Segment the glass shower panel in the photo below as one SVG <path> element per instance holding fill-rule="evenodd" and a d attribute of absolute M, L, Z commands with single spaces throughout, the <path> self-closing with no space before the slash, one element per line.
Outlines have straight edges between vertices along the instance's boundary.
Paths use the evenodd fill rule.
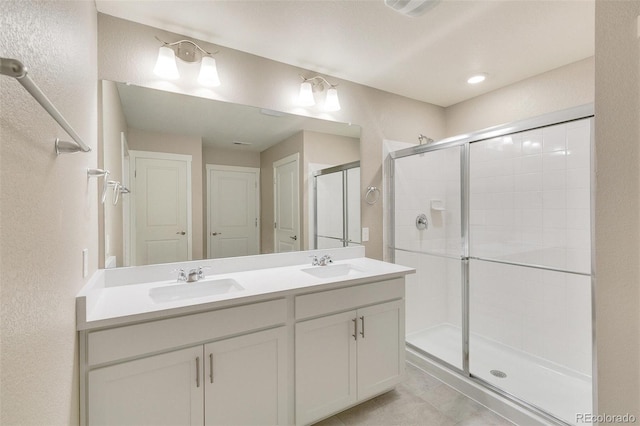
<path fill-rule="evenodd" d="M 585 273 L 590 273 L 590 175 L 591 119 L 584 119 L 472 143 L 470 149 L 470 257 L 491 259 Z"/>
<path fill-rule="evenodd" d="M 344 208 L 343 203 L 343 176 L 342 172 L 337 172 L 316 176 L 316 211 L 317 249 L 343 247 Z"/>
<path fill-rule="evenodd" d="M 571 424 L 576 423 L 576 413 L 592 413 L 592 354 L 591 277 L 584 275 L 490 262 L 471 259 L 470 264 L 470 373 L 499 388 Z"/>
<path fill-rule="evenodd" d="M 462 370 L 462 284 L 461 197 L 461 147 L 457 146 L 394 159 L 394 239 L 393 244 L 396 263 L 416 268 L 416 274 L 407 277 L 406 294 L 406 339 L 411 346 Z"/>
<path fill-rule="evenodd" d="M 471 143 L 470 147 L 469 256 L 469 290 L 470 374 L 569 423 L 575 422 L 575 413 L 591 413 L 591 358 L 592 344 L 590 238 L 590 183 L 591 119 L 584 119 Z"/>

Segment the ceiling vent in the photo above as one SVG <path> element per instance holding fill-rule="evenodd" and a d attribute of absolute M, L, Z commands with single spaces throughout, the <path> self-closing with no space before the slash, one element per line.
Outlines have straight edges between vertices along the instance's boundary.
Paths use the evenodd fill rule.
<path fill-rule="evenodd" d="M 384 0 L 385 5 L 404 15 L 412 17 L 417 17 L 422 15 L 432 8 L 436 6 L 441 0 Z"/>

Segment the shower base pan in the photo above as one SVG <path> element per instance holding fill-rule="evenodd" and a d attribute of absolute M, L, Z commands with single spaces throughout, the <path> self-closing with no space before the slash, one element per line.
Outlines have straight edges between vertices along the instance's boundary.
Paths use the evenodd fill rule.
<path fill-rule="evenodd" d="M 590 377 L 478 335 L 470 335 L 470 371 L 472 376 L 481 380 L 475 381 L 441 366 L 421 352 L 444 361 L 456 368 L 462 370 L 462 348 L 460 328 L 449 324 L 443 324 L 407 335 L 408 351 L 408 360 L 413 363 L 518 424 L 535 424 L 535 415 L 528 422 L 520 416 L 529 412 L 522 410 L 518 403 L 509 403 L 506 411 L 496 406 L 490 406 L 493 402 L 487 398 L 503 392 L 559 419 L 568 424 L 577 425 L 576 417 L 577 413 L 592 413 L 592 383 Z M 466 381 L 474 389 L 465 389 Z M 491 386 L 499 389 L 497 393 L 490 390 Z M 548 424 L 548 420 L 542 419 L 542 424 Z M 482 382 L 491 385 L 483 388 Z M 478 394 L 479 390 L 489 395 Z"/>

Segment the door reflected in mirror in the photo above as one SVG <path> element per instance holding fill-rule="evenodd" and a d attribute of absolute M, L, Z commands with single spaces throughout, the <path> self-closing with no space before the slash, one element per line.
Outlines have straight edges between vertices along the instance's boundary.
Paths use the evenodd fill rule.
<path fill-rule="evenodd" d="M 356 163 L 360 160 L 360 126 L 323 120 L 108 81 L 101 81 L 102 167 L 110 171 L 109 180 L 131 190 L 117 197 L 106 197 L 102 224 L 105 259 L 105 267 L 128 266 L 312 249 L 322 245 L 318 243 L 317 216 L 331 224 L 326 236 L 359 245 L 360 196 L 359 167 L 351 171 L 348 219 L 325 203 L 333 203 L 334 197 L 343 198 L 343 194 L 323 195 L 315 201 L 314 176 L 319 171 Z M 346 227 L 342 230 L 336 229 L 340 222 Z"/>

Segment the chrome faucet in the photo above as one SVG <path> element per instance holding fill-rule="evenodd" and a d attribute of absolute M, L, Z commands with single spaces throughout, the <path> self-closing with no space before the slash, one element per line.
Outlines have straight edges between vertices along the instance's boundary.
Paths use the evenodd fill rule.
<path fill-rule="evenodd" d="M 325 266 L 333 262 L 330 255 L 326 254 L 328 255 L 324 255 L 320 258 L 319 258 L 315 255 L 309 256 L 312 257 L 312 266 Z"/>
<path fill-rule="evenodd" d="M 171 272 L 178 272 L 177 281 L 178 282 L 187 282 L 187 276 L 185 273 L 184 269 L 180 268 L 173 271 Z"/>
<path fill-rule="evenodd" d="M 328 255 L 323 255 L 319 260 L 319 265 L 321 266 L 325 266 L 331 263 L 333 263 L 333 260 L 331 259 L 331 255 L 327 254 Z"/>
<path fill-rule="evenodd" d="M 198 281 L 205 278 L 203 267 L 199 267 L 190 270 L 186 281 L 189 283 Z"/>
<path fill-rule="evenodd" d="M 173 271 L 178 273 L 177 281 L 180 282 L 193 283 L 205 278 L 204 269 L 209 269 L 205 267 L 194 268 L 189 270 L 188 275 L 182 267 Z"/>

